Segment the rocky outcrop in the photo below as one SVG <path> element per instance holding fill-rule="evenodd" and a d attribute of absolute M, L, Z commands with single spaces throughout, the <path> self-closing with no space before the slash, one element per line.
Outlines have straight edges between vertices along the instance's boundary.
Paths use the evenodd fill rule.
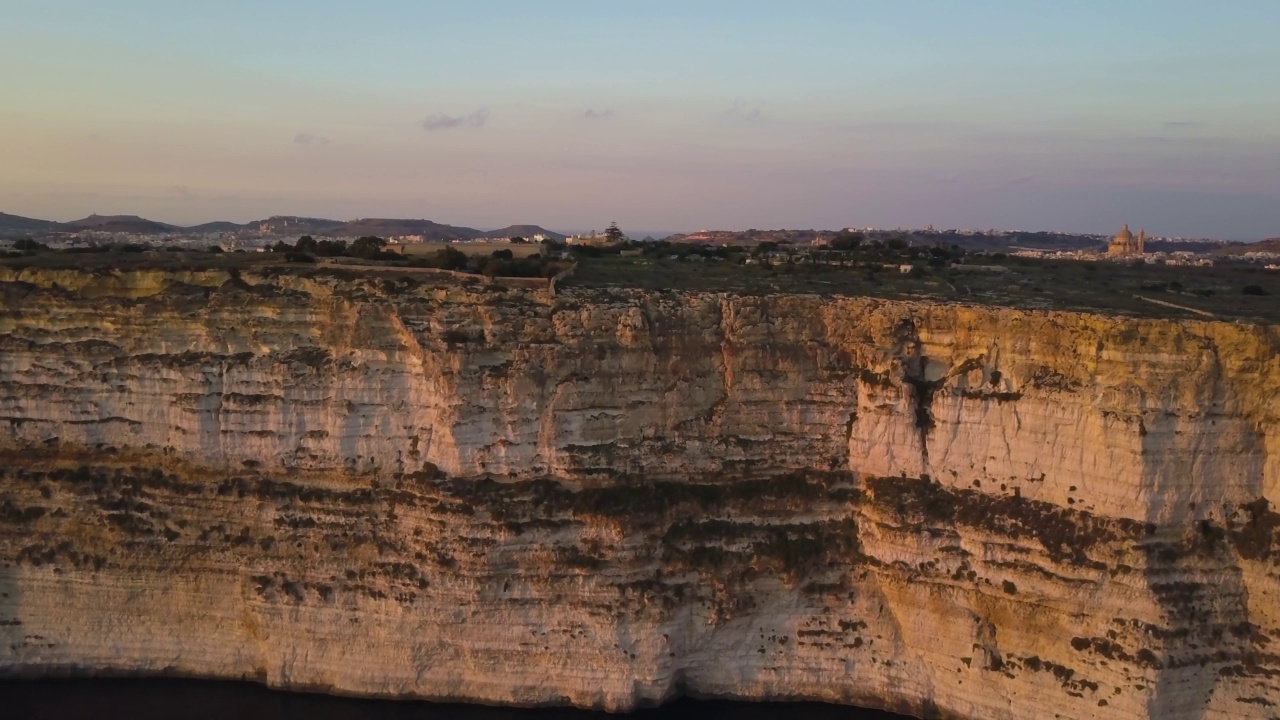
<path fill-rule="evenodd" d="M 0 672 L 13 675 L 98 671 L 257 678 L 272 685 L 356 694 L 625 709 L 684 693 L 725 698 L 814 698 L 951 718 L 1184 718 L 1273 717 L 1280 709 L 1280 518 L 1272 504 L 1280 493 L 1280 328 L 847 298 L 571 290 L 552 295 L 477 283 L 431 284 L 408 275 L 53 272 L 0 268 Z"/>

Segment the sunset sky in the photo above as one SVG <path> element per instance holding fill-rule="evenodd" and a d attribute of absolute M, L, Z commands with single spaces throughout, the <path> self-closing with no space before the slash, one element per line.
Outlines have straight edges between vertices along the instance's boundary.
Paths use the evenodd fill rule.
<path fill-rule="evenodd" d="M 276 214 L 352 217 L 420 217 L 479 228 L 531 222 L 555 229 L 624 228 L 663 230 L 920 226 L 1114 231 L 1124 222 L 1161 234 L 1250 239 L 1280 235 L 1280 4 L 1274 0 L 1039 0 L 620 2 L 584 1 L 352 2 L 5 0 L 0 11 L 0 212 L 61 220 L 97 213 L 135 213 L 166 222 L 245 221 Z"/>

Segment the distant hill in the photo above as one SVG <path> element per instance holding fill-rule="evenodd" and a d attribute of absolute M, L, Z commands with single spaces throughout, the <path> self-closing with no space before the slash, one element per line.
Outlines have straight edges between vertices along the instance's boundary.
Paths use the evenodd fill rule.
<path fill-rule="evenodd" d="M 292 216 L 273 216 L 264 220 L 247 223 L 247 230 L 278 235 L 323 235 L 346 234 L 341 231 L 345 223 L 339 221 L 327 219 Z"/>
<path fill-rule="evenodd" d="M 1261 252 L 1280 253 L 1280 237 L 1249 243 L 1235 242 L 1224 244 L 1215 252 L 1222 255 L 1242 255 L 1249 252 Z"/>
<path fill-rule="evenodd" d="M 0 236 L 15 236 L 61 232 L 89 231 L 139 234 L 188 233 L 192 234 L 249 232 L 288 237 L 305 235 L 355 237 L 372 234 L 381 237 L 420 236 L 427 241 L 467 240 L 485 237 L 531 237 L 539 234 L 559 239 L 565 239 L 565 234 L 552 232 L 536 225 L 513 225 L 493 231 L 484 231 L 467 227 L 450 225 L 422 219 L 366 218 L 349 221 L 297 216 L 275 216 L 242 224 L 228 221 L 216 221 L 185 227 L 150 220 L 134 215 L 93 215 L 66 223 L 42 220 L 0 213 Z"/>
<path fill-rule="evenodd" d="M 1212 253 L 1220 254 L 1229 253 L 1231 249 L 1242 245 L 1242 243 L 1231 241 L 1203 240 L 1154 240 L 1148 239 L 1145 245 L 1147 252 L 1165 252 L 1169 253 L 1177 252 Z"/>
<path fill-rule="evenodd" d="M 566 235 L 549 231 L 536 225 L 514 225 L 491 231 L 483 231 L 473 228 L 450 225 L 424 219 L 368 218 L 346 221 L 288 216 L 277 216 L 265 220 L 248 223 L 242 228 L 249 230 L 287 236 L 294 235 L 339 236 L 353 237 L 373 235 L 385 238 L 408 236 L 420 236 L 426 241 L 442 241 L 467 240 L 485 237 L 530 237 L 541 234 L 561 239 Z"/>
<path fill-rule="evenodd" d="M 482 232 L 484 237 L 495 238 L 506 238 L 519 237 L 530 239 L 537 235 L 541 235 L 558 240 L 566 239 L 567 235 L 550 231 L 536 225 L 512 225 L 500 229 Z"/>
<path fill-rule="evenodd" d="M 4 213 L 0 213 L 0 235 L 31 234 L 54 232 L 65 229 L 63 224 L 57 222 L 23 217 Z"/>
<path fill-rule="evenodd" d="M 239 224 L 227 221 L 216 221 L 183 228 L 184 231 L 194 233 L 215 233 L 236 232 L 247 229 L 251 226 L 247 224 Z"/>
<path fill-rule="evenodd" d="M 90 230 L 104 232 L 131 233 L 147 234 L 171 232 L 180 228 L 176 226 L 149 220 L 133 215 L 119 215 L 105 216 L 94 214 L 87 217 L 66 223 L 67 227 L 77 230 Z"/>
<path fill-rule="evenodd" d="M 344 223 L 341 232 L 335 234 L 352 236 L 375 235 L 381 237 L 420 236 L 429 241 L 443 241 L 473 239 L 484 235 L 481 231 L 471 228 L 453 226 L 423 219 L 405 219 L 365 218 Z"/>

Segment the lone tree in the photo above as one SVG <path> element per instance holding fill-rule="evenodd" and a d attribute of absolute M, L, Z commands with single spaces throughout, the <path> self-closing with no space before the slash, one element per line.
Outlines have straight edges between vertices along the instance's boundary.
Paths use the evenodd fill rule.
<path fill-rule="evenodd" d="M 853 233 L 845 231 L 840 233 L 830 241 L 829 245 L 830 249 L 840 251 L 847 251 L 857 249 L 862 243 L 864 239 L 862 233 Z"/>
<path fill-rule="evenodd" d="M 386 241 L 378 236 L 363 236 L 354 241 L 349 248 L 349 254 L 352 256 L 365 259 L 378 259 L 383 253 L 383 249 L 386 245 Z"/>
<path fill-rule="evenodd" d="M 616 222 L 611 222 L 605 233 L 606 240 L 611 244 L 622 243 L 625 239 L 625 235 L 619 228 Z"/>

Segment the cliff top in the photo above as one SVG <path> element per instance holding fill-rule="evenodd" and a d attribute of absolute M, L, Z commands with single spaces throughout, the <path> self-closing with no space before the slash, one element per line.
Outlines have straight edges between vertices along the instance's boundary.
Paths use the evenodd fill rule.
<path fill-rule="evenodd" d="M 738 264 L 729 260 L 609 255 L 585 259 L 564 286 L 601 289 L 616 288 L 707 291 L 753 294 L 799 293 L 838 296 L 863 296 L 932 302 L 958 302 L 1036 310 L 1052 310 L 1148 317 L 1237 321 L 1270 324 L 1280 323 L 1280 273 L 1245 264 L 1219 264 L 1214 268 L 1002 257 L 996 263 L 938 267 L 918 262 L 857 262 L 844 265 L 796 262 Z"/>
<path fill-rule="evenodd" d="M 938 267 L 916 262 L 863 262 L 841 265 L 799 262 L 770 262 L 760 257 L 747 264 L 741 257 L 725 259 L 605 254 L 597 257 L 580 257 L 575 274 L 559 283 L 561 287 L 588 290 L 630 289 L 717 292 L 750 295 L 783 294 L 868 297 L 926 302 L 978 304 L 1032 310 L 1051 310 L 1156 318 L 1216 320 L 1280 325 L 1280 273 L 1242 264 L 1193 267 L 1097 262 L 1057 261 L 1007 257 L 994 264 Z M 416 281 L 442 286 L 496 282 L 484 276 L 411 267 L 402 260 L 370 261 L 348 258 L 323 259 L 319 262 L 291 262 L 285 253 L 224 253 L 119 250 L 107 252 L 43 252 L 0 258 L 0 266 L 18 270 L 80 271 L 97 274 L 143 270 L 181 272 L 246 271 L 306 277 L 324 275 L 353 280 L 359 276 L 412 275 Z M 501 278 L 501 284 L 540 289 L 546 281 L 539 278 Z"/>

